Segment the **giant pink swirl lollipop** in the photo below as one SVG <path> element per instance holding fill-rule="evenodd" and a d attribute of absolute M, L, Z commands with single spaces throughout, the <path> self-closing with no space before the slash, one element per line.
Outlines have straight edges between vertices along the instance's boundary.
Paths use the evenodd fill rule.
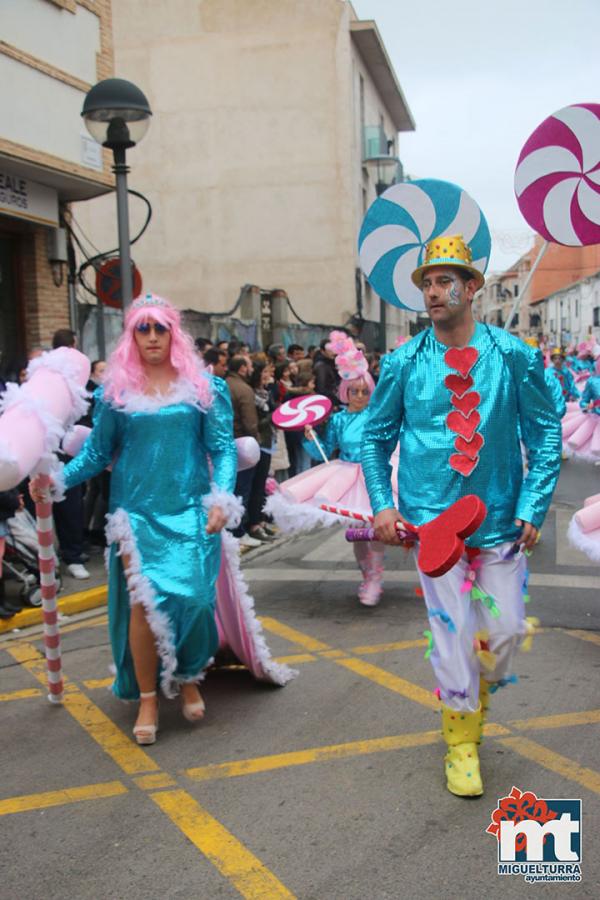
<path fill-rule="evenodd" d="M 519 207 L 528 224 L 548 241 L 570 246 L 579 246 L 600 243 L 600 103 L 583 103 L 564 107 L 543 121 L 527 140 L 520 154 L 515 173 L 515 191 Z"/>
<path fill-rule="evenodd" d="M 332 403 L 325 395 L 311 394 L 297 397 L 285 402 L 273 413 L 272 420 L 275 425 L 284 430 L 302 430 L 307 427 L 310 429 L 310 434 L 319 452 L 325 463 L 329 462 L 321 444 L 312 429 L 326 419 L 332 408 Z"/>
<path fill-rule="evenodd" d="M 273 412 L 272 421 L 278 427 L 284 430 L 303 430 L 306 426 L 313 427 L 321 423 L 331 413 L 332 403 L 325 395 L 312 394 L 297 397 L 285 402 Z"/>

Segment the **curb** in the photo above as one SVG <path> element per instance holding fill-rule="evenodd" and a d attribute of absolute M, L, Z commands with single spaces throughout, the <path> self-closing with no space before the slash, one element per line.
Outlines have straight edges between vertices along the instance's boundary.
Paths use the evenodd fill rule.
<path fill-rule="evenodd" d="M 87 590 L 68 595 L 57 601 L 58 612 L 63 615 L 72 615 L 107 604 L 107 585 L 103 584 Z M 23 609 L 9 619 L 0 621 L 0 634 L 5 634 L 17 629 L 23 629 L 43 622 L 43 611 L 41 607 Z"/>

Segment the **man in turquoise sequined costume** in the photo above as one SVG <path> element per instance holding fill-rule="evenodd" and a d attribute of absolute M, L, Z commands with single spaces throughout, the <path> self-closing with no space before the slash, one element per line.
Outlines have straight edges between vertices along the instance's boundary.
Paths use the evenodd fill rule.
<path fill-rule="evenodd" d="M 435 239 L 428 244 L 425 264 L 413 273 L 413 282 L 422 288 L 432 327 L 382 359 L 380 378 L 369 407 L 371 414 L 363 435 L 362 464 L 375 518 L 376 538 L 388 544 L 398 543 L 395 523 L 404 519 L 418 525 L 428 522 L 465 494 L 477 494 L 487 505 L 487 518 L 467 542 L 467 553 L 447 574 L 435 579 L 419 573 L 431 626 L 430 657 L 439 685 L 446 745 L 446 773 L 448 790 L 460 796 L 476 796 L 483 792 L 477 751 L 488 694 L 512 680 L 512 658 L 528 629 L 523 602 L 527 573 L 522 551 L 533 546 L 549 506 L 560 470 L 561 428 L 545 379 L 540 353 L 501 329 L 475 322 L 472 313 L 472 299 L 485 280 L 471 263 L 471 251 L 459 235 Z M 401 445 L 398 478 L 399 511 L 393 506 L 389 459 L 398 439 Z M 527 449 L 528 474 L 524 477 L 519 437 Z"/>

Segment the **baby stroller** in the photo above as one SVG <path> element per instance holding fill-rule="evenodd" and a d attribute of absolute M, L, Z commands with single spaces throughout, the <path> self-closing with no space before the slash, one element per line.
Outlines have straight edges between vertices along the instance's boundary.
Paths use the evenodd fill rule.
<path fill-rule="evenodd" d="M 4 575 L 19 581 L 21 585 L 21 597 L 23 602 L 38 608 L 42 603 L 40 576 L 38 565 L 38 546 L 36 524 L 35 520 L 27 510 L 23 509 L 16 512 L 14 516 L 6 522 L 8 533 L 5 540 L 5 554 L 3 562 Z M 56 579 L 57 593 L 61 588 L 61 582 L 58 570 L 58 559 L 56 565 Z"/>

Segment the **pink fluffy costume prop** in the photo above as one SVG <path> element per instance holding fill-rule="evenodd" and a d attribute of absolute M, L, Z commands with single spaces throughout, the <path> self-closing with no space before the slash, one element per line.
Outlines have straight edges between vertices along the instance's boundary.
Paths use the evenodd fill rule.
<path fill-rule="evenodd" d="M 567 412 L 562 423 L 563 449 L 566 455 L 575 457 L 591 462 L 600 462 L 600 358 L 596 361 L 595 374 L 590 375 L 585 383 L 579 403 L 568 403 Z"/>
<path fill-rule="evenodd" d="M 319 526 L 331 526 L 339 523 L 356 526 L 356 522 L 320 509 L 321 504 L 347 509 L 369 518 L 372 512 L 360 461 L 360 446 L 363 429 L 369 414 L 368 407 L 354 413 L 345 408 L 329 418 L 322 440 L 327 457 L 338 449 L 340 458 L 312 468 L 282 483 L 279 488 L 267 501 L 265 511 L 273 517 L 279 528 L 284 532 L 304 531 Z M 345 333 L 333 331 L 330 336 L 329 348 L 336 353 L 336 366 L 342 380 L 339 392 L 342 402 L 348 402 L 353 388 L 367 390 L 370 395 L 375 387 L 364 355 Z M 353 543 L 356 560 L 364 579 L 359 589 L 359 598 L 363 605 L 373 606 L 377 603 L 381 594 L 384 546 L 377 542 Z M 397 483 L 396 475 L 398 459 L 396 454 L 392 459 L 393 483 Z M 317 458 L 311 441 L 305 441 L 304 446 L 311 456 Z"/>
<path fill-rule="evenodd" d="M 571 521 L 568 530 L 568 539 L 572 545 L 587 555 L 591 560 L 600 563 L 600 493 L 587 498 L 584 502 L 584 506 L 576 512 Z"/>

